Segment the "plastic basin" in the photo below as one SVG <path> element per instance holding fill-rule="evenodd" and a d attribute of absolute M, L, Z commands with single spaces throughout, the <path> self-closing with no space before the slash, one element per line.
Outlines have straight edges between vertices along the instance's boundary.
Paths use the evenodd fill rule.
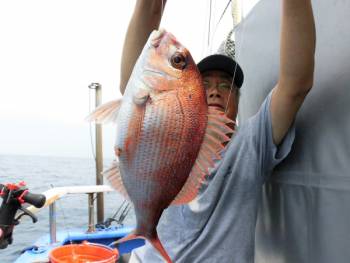
<path fill-rule="evenodd" d="M 74 244 L 66 245 L 53 249 L 50 253 L 49 258 L 51 263 L 111 263 L 115 263 L 118 258 L 119 258 L 119 254 L 117 249 L 111 249 L 108 247 L 98 244 L 84 242 L 81 244 Z"/>

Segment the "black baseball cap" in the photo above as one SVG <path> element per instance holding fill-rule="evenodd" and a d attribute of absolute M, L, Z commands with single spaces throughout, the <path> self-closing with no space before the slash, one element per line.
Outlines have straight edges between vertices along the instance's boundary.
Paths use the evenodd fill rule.
<path fill-rule="evenodd" d="M 240 89 L 242 85 L 244 80 L 244 75 L 242 70 L 238 63 L 230 57 L 225 55 L 219 54 L 215 54 L 206 57 L 200 61 L 197 65 L 198 69 L 202 73 L 209 70 L 220 70 L 225 72 L 231 76 L 234 77 L 234 81 L 235 85 Z"/>

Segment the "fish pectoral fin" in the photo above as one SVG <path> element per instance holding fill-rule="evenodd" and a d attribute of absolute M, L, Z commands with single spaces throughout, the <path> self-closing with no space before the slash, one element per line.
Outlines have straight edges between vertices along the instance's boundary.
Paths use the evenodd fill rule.
<path fill-rule="evenodd" d="M 188 178 L 183 187 L 171 204 L 172 205 L 179 205 L 191 202 L 196 197 L 201 186 L 207 175 L 209 175 L 209 169 L 214 167 L 215 163 L 214 160 L 220 160 L 221 158 L 220 152 L 224 149 L 224 144 L 230 140 L 230 137 L 226 134 L 231 134 L 235 132 L 230 126 L 235 123 L 222 113 L 209 107 L 208 122 L 203 142 L 194 165 Z"/>
<path fill-rule="evenodd" d="M 133 102 L 138 105 L 142 105 L 145 104 L 148 99 L 149 99 L 150 95 L 149 91 L 145 89 L 139 89 L 138 91 L 134 93 L 133 98 Z"/>
<path fill-rule="evenodd" d="M 91 113 L 89 115 L 86 119 L 88 121 L 94 121 L 97 123 L 106 123 L 111 122 L 115 123 L 116 122 L 119 111 L 122 101 L 122 99 L 117 99 L 119 100 L 114 100 L 101 105 L 97 108 Z"/>
<path fill-rule="evenodd" d="M 130 200 L 126 189 L 122 180 L 118 163 L 115 159 L 112 163 L 111 167 L 104 171 L 103 170 L 103 174 L 107 179 L 113 188 L 117 190 L 118 192 L 122 194 L 125 199 Z"/>

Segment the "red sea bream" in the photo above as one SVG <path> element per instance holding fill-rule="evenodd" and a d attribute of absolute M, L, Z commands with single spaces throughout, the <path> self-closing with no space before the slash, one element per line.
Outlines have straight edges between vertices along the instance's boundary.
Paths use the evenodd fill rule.
<path fill-rule="evenodd" d="M 226 134 L 234 132 L 227 125 L 233 122 L 222 113 L 207 106 L 205 94 L 200 74 L 188 50 L 177 41 L 173 35 L 163 30 L 152 32 L 134 68 L 126 88 L 123 98 L 103 105 L 90 115 L 90 119 L 100 122 L 113 121 L 117 123 L 117 136 L 115 146 L 115 153 L 117 159 L 105 173 L 111 184 L 128 199 L 133 203 L 137 221 L 137 225 L 135 231 L 121 241 L 142 237 L 147 239 L 157 249 L 167 262 L 172 262 L 159 240 L 156 228 L 163 211 L 170 205 L 178 205 L 188 203 L 195 198 L 202 183 L 208 173 L 208 169 L 214 165 L 213 160 L 221 158 L 219 153 L 223 148 L 223 144 L 229 140 Z"/>

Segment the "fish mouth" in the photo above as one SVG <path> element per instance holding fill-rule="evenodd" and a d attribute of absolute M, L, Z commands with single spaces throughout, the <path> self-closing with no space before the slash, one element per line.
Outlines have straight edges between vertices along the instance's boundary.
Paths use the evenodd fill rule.
<path fill-rule="evenodd" d="M 162 39 L 166 32 L 164 29 L 160 29 L 158 30 L 153 30 L 153 32 L 151 34 L 150 38 L 150 42 L 153 47 L 158 47 Z"/>

